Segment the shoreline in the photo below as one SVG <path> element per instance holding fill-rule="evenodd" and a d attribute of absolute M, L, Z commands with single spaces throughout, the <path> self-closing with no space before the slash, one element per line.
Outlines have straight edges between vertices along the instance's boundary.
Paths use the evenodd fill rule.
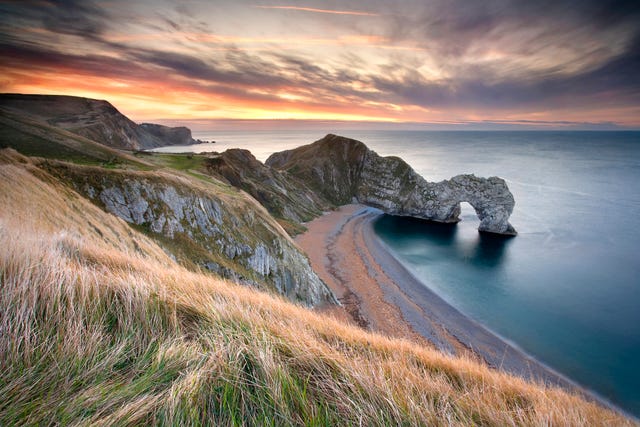
<path fill-rule="evenodd" d="M 343 306 L 320 309 L 344 321 L 348 321 L 369 330 L 393 337 L 408 339 L 431 347 L 452 355 L 465 356 L 481 361 L 493 368 L 525 379 L 563 388 L 629 416 L 624 411 L 593 391 L 588 390 L 529 355 L 510 342 L 457 310 L 421 282 L 395 257 L 381 240 L 377 238 L 373 229 L 373 222 L 382 214 L 378 210 L 362 205 L 351 204 L 343 206 L 306 224 L 308 231 L 296 237 L 295 241 L 309 256 L 312 267 L 331 289 Z"/>

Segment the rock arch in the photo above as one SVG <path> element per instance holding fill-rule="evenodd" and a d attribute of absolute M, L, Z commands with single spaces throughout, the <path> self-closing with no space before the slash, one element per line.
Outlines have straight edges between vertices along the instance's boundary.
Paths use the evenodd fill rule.
<path fill-rule="evenodd" d="M 459 175 L 441 182 L 428 182 L 399 157 L 382 157 L 358 141 L 330 134 L 312 144 L 274 154 L 267 159 L 266 165 L 288 173 L 302 180 L 309 187 L 337 206 L 355 201 L 380 209 L 389 214 L 421 218 L 434 221 L 451 223 L 459 221 L 460 203 L 467 202 L 474 208 L 480 221 L 479 231 L 507 235 L 517 234 L 514 228 L 508 221 L 515 205 L 515 201 L 504 180 L 498 177 L 483 178 L 472 175 Z"/>

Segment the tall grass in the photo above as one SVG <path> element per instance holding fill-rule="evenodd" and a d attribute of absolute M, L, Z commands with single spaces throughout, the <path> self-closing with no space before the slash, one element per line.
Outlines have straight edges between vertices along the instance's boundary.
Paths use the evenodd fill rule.
<path fill-rule="evenodd" d="M 409 342 L 385 338 L 341 323 L 275 297 L 182 269 L 140 234 L 128 234 L 126 224 L 92 208 L 90 204 L 16 166 L 7 174 L 7 165 L 0 165 L 0 199 L 12 200 L 13 205 L 0 204 L 0 425 L 133 425 L 137 424 L 192 425 L 631 425 L 631 421 L 567 392 L 536 385 L 489 369 L 471 360 L 450 357 Z M 44 215 L 16 216 L 34 203 L 75 204 L 91 222 L 110 225 L 99 233 L 86 220 L 78 222 L 71 206 L 67 206 L 59 228 Z M 108 232 L 122 237 L 119 242 L 110 242 Z M 16 187 L 15 176 L 23 180 L 23 186 Z"/>

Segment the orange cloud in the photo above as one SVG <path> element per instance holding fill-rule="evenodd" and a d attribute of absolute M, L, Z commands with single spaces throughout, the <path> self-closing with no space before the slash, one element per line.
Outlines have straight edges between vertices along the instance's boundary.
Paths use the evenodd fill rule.
<path fill-rule="evenodd" d="M 154 80 L 149 79 L 145 80 L 128 78 L 118 79 L 93 75 L 89 73 L 70 69 L 62 70 L 5 69 L 0 68 L 3 78 L 0 84 L 3 91 L 27 93 L 62 94 L 109 100 L 125 114 L 138 121 L 158 119 L 186 119 L 286 119 L 396 122 L 405 119 L 392 105 L 355 105 L 347 99 L 337 97 L 331 102 L 315 102 L 307 93 L 298 91 L 294 88 L 283 88 L 268 99 L 257 97 L 253 100 L 250 94 L 242 96 L 226 93 L 218 93 L 214 90 L 201 91 L 184 81 Z"/>
<path fill-rule="evenodd" d="M 293 87 L 282 87 L 271 99 L 253 98 L 249 95 L 241 96 L 211 90 L 206 92 L 181 81 L 126 79 L 116 79 L 68 69 L 64 70 L 36 71 L 32 69 L 10 70 L 0 66 L 0 90 L 10 92 L 74 95 L 108 100 L 122 112 L 137 121 L 152 121 L 158 119 L 227 119 L 260 120 L 319 120 L 373 122 L 428 122 L 449 125 L 489 122 L 508 124 L 520 124 L 555 128 L 563 126 L 559 119 L 578 122 L 596 122 L 609 121 L 631 126 L 638 126 L 639 108 L 606 108 L 591 110 L 540 111 L 536 112 L 514 111 L 507 113 L 503 111 L 478 111 L 466 109 L 431 110 L 422 107 L 381 102 L 357 102 L 347 97 L 339 97 L 321 102 L 314 102 L 310 95 Z"/>

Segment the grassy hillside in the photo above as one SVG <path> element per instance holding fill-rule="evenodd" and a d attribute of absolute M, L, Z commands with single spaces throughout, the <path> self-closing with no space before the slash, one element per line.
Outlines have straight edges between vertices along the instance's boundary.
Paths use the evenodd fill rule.
<path fill-rule="evenodd" d="M 33 164 L 71 187 L 106 211 L 116 215 L 155 240 L 179 262 L 191 270 L 206 269 L 226 278 L 263 289 L 269 289 L 311 306 L 335 301 L 331 293 L 313 271 L 306 257 L 282 228 L 259 203 L 244 193 L 209 177 L 209 181 L 197 179 L 187 173 L 179 173 L 174 170 L 136 171 L 119 170 L 54 161 L 29 160 Z"/>
<path fill-rule="evenodd" d="M 124 221 L 108 214 L 33 165 L 5 152 L 0 158 L 0 392 L 0 425 L 128 425 L 143 424 L 178 425 L 557 425 L 630 425 L 631 421 L 564 391 L 546 388 L 491 370 L 470 360 L 453 358 L 405 341 L 393 340 L 346 325 L 275 297 L 184 269 L 167 256 L 156 243 L 129 227 Z"/>
<path fill-rule="evenodd" d="M 81 164 L 88 164 L 112 167 L 127 167 L 139 169 L 148 169 L 153 166 L 142 159 L 137 158 L 124 152 L 111 148 L 71 132 L 33 119 L 23 114 L 19 114 L 5 109 L 0 108 L 0 148 L 12 148 L 27 156 L 36 156 L 46 158 L 52 158 L 70 161 Z"/>
<path fill-rule="evenodd" d="M 46 125 L 52 126 L 100 143 L 111 148 L 132 150 L 179 144 L 192 144 L 196 142 L 191 136 L 191 131 L 184 127 L 172 128 L 160 125 L 148 124 L 138 125 L 122 114 L 112 105 L 108 101 L 80 97 L 55 95 L 19 94 L 0 94 L 0 107 L 3 111 L 22 116 Z"/>

